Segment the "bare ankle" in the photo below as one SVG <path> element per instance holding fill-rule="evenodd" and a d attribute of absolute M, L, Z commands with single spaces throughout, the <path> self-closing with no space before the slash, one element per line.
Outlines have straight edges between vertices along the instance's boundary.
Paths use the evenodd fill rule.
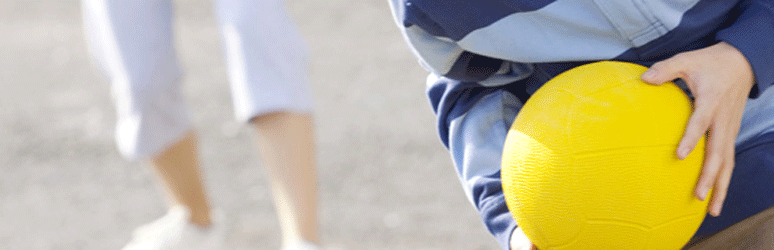
<path fill-rule="evenodd" d="M 195 225 L 204 228 L 208 227 L 212 224 L 211 219 L 208 212 L 204 211 L 206 212 L 192 213 L 194 212 L 191 213 L 190 222 Z"/>

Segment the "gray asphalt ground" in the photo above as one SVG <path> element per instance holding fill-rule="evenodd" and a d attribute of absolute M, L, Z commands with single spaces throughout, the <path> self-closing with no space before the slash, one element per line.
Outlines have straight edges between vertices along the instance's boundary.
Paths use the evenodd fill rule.
<path fill-rule="evenodd" d="M 311 76 L 316 103 L 321 201 L 321 230 L 326 249 L 494 249 L 498 246 L 481 224 L 476 213 L 464 196 L 448 155 L 437 138 L 432 112 L 424 96 L 424 72 L 410 53 L 394 25 L 386 0 L 288 1 L 312 53 Z M 90 63 L 83 40 L 78 2 L 74 0 L 1 0 L 0 5 L 0 249 L 118 249 L 129 240 L 132 229 L 163 215 L 166 205 L 145 165 L 125 161 L 117 154 L 113 142 L 114 115 L 107 82 Z M 229 225 L 227 249 L 278 249 L 280 244 L 278 226 L 264 174 L 253 147 L 250 129 L 233 122 L 232 109 L 218 32 L 209 1 L 177 0 L 176 43 L 186 74 L 184 85 L 195 125 L 198 130 L 207 185 L 214 204 L 226 212 Z"/>

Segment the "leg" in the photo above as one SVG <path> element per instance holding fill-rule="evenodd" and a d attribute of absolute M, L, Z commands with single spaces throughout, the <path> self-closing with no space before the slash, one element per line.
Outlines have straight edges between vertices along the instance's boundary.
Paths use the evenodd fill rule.
<path fill-rule="evenodd" d="M 272 192 L 282 231 L 283 238 L 283 245 L 287 246 L 296 242 L 303 241 L 318 242 L 317 221 L 317 185 L 313 125 L 311 116 L 305 114 L 283 113 L 264 114 L 256 118 L 252 123 L 256 129 L 258 148 L 271 184 Z"/>
<path fill-rule="evenodd" d="M 199 226 L 205 227 L 210 225 L 210 209 L 204 189 L 202 179 L 199 170 L 197 143 L 197 138 L 194 132 L 188 132 L 181 140 L 170 147 L 157 156 L 153 157 L 151 161 L 158 179 L 163 186 L 169 198 L 170 206 L 181 205 L 187 208 L 190 212 L 190 221 Z"/>
<path fill-rule="evenodd" d="M 257 139 L 261 157 L 270 180 L 274 199 L 283 235 L 283 244 L 286 248 L 305 242 L 318 242 L 316 169 L 311 111 L 311 98 L 306 78 L 306 56 L 300 35 L 294 26 L 281 0 L 248 1 L 218 0 L 216 4 L 216 12 L 222 31 L 236 116 L 238 120 L 245 122 L 250 121 L 256 129 Z"/>
<path fill-rule="evenodd" d="M 162 184 L 169 192 L 171 203 L 185 205 L 191 212 L 192 221 L 200 225 L 209 225 L 209 211 L 199 175 L 195 136 L 191 131 L 184 99 L 180 90 L 178 81 L 180 74 L 172 41 L 172 6 L 169 0 L 125 1 L 84 0 L 82 4 L 85 29 L 91 51 L 102 68 L 109 78 L 117 112 L 116 141 L 120 152 L 126 157 L 133 160 L 143 160 L 150 159 Z"/>

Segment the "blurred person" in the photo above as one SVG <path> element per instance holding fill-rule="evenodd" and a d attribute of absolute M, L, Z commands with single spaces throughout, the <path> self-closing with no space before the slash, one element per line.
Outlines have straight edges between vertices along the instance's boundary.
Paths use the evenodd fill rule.
<path fill-rule="evenodd" d="M 220 249 L 225 239 L 225 226 L 222 216 L 212 210 L 200 175 L 196 133 L 192 127 L 180 85 L 181 74 L 173 43 L 172 23 L 173 9 L 171 0 L 116 1 L 98 0 L 82 0 L 82 9 L 87 41 L 92 52 L 111 82 L 111 91 L 117 114 L 115 138 L 120 153 L 129 160 L 148 161 L 169 199 L 169 210 L 165 216 L 136 230 L 133 238 L 124 249 Z M 214 4 L 223 39 L 236 119 L 250 124 L 255 128 L 258 148 L 271 183 L 273 197 L 281 228 L 283 249 L 318 249 L 317 188 L 311 95 L 307 83 L 305 68 L 307 60 L 302 39 L 281 0 L 250 1 L 216 0 Z"/>

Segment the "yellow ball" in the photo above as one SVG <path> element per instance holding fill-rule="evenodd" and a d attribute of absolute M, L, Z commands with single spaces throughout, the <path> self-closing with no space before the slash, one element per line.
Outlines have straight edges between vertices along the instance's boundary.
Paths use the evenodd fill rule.
<path fill-rule="evenodd" d="M 686 160 L 679 160 L 675 153 L 692 110 L 690 99 L 672 82 L 659 86 L 648 85 L 640 80 L 640 76 L 647 68 L 635 64 L 619 62 L 599 62 L 578 67 L 561 74 L 548 82 L 527 101 L 509 130 L 503 153 L 501 178 L 507 204 L 515 219 L 526 235 L 541 250 L 573 250 L 680 249 L 697 230 L 706 213 L 707 202 L 698 200 L 693 196 L 704 158 L 704 138 Z"/>

